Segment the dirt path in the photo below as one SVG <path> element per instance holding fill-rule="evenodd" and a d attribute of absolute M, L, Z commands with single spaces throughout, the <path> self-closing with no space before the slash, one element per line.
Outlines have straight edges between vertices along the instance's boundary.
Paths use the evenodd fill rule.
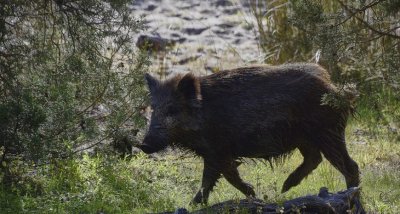
<path fill-rule="evenodd" d="M 258 45 L 256 31 L 247 0 L 238 1 L 230 0 L 207 0 L 203 1 L 189 0 L 136 0 L 132 6 L 132 13 L 136 16 L 143 16 L 146 22 L 148 29 L 140 35 L 144 35 L 163 38 L 171 41 L 175 41 L 175 45 L 163 52 L 158 52 L 153 62 L 152 72 L 158 73 L 163 72 L 167 74 L 174 72 L 194 72 L 199 74 L 203 74 L 247 64 L 262 62 L 262 55 Z"/>

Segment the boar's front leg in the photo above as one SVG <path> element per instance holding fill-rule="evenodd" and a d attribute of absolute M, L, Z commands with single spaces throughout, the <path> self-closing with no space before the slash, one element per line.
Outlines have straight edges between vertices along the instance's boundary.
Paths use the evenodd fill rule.
<path fill-rule="evenodd" d="M 217 181 L 221 176 L 221 171 L 218 163 L 216 163 L 207 159 L 204 159 L 204 165 L 202 183 L 201 189 L 198 192 L 192 201 L 192 204 L 197 204 L 201 203 L 206 204 L 208 200 L 209 194 L 211 192 Z"/>
<path fill-rule="evenodd" d="M 240 163 L 236 161 L 232 161 L 227 164 L 224 164 L 224 168 L 222 172 L 222 173 L 229 183 L 239 190 L 248 197 L 250 196 L 254 197 L 255 196 L 255 192 L 252 185 L 249 184 L 245 182 L 240 178 L 239 173 L 237 167 L 238 167 Z"/>

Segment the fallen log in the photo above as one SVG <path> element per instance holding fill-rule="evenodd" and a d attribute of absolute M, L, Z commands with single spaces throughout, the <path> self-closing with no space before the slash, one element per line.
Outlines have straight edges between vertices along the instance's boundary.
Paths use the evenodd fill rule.
<path fill-rule="evenodd" d="M 293 213 L 348 213 L 361 214 L 365 213 L 359 199 L 360 193 L 360 188 L 356 187 L 335 193 L 329 193 L 327 187 L 322 187 L 320 190 L 318 195 L 310 195 L 297 198 L 287 201 L 280 205 L 274 203 L 270 205 L 259 199 L 230 200 L 213 205 L 209 207 L 191 212 L 184 208 L 180 208 L 172 212 L 164 212 L 159 214 L 198 214 L 221 213 L 249 213 L 254 214 Z"/>

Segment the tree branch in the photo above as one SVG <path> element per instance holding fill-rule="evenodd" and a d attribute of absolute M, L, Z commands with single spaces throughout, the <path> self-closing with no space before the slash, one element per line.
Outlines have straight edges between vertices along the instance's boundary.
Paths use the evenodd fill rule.
<path fill-rule="evenodd" d="M 350 17 L 354 17 L 355 18 L 359 21 L 367 28 L 375 33 L 385 36 L 397 39 L 400 39 L 400 36 L 390 33 L 400 27 L 397 27 L 393 28 L 387 31 L 385 31 L 379 30 L 373 27 L 367 22 L 364 19 L 357 16 L 355 15 L 359 12 L 365 11 L 366 10 L 382 2 L 383 2 L 383 0 L 379 0 L 371 3 L 359 9 L 355 9 L 355 10 L 350 8 L 344 3 L 340 0 L 337 0 L 340 5 L 348 12 L 350 13 Z"/>

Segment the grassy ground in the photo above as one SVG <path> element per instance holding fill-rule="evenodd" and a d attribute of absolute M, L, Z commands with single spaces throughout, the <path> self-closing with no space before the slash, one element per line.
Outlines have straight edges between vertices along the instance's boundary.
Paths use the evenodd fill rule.
<path fill-rule="evenodd" d="M 199 208 L 188 205 L 200 186 L 203 164 L 201 159 L 192 156 L 184 157 L 171 154 L 163 154 L 155 159 L 141 153 L 132 158 L 122 159 L 116 156 L 102 153 L 96 156 L 85 155 L 83 158 L 58 162 L 36 168 L 24 166 L 23 170 L 26 177 L 22 177 L 18 183 L 13 186 L 0 186 L 0 213 L 101 213 L 141 213 L 174 210 L 179 207 L 195 209 Z M 362 95 L 358 102 L 357 114 L 349 122 L 347 128 L 347 144 L 350 154 L 359 165 L 361 172 L 362 199 L 365 210 L 376 213 L 400 213 L 400 99 L 389 90 L 377 88 L 371 95 Z M 324 159 L 317 169 L 300 184 L 284 194 L 279 193 L 287 176 L 303 161 L 301 156 L 297 150 L 282 163 L 273 163 L 273 170 L 268 163 L 249 160 L 239 168 L 242 178 L 255 187 L 257 197 L 271 203 L 278 202 L 309 194 L 316 194 L 323 185 L 333 192 L 345 189 L 344 177 Z M 227 200 L 245 198 L 242 194 L 222 178 L 210 196 L 209 205 Z M 234 67 L 238 64 L 247 64 L 232 53 L 223 53 L 219 66 L 223 69 Z M 194 68 L 202 67 L 195 62 L 188 65 Z M 378 112 L 374 103 L 381 105 Z"/>
<path fill-rule="evenodd" d="M 98 213 L 102 211 L 106 213 L 133 213 L 156 212 L 175 209 L 179 207 L 194 209 L 199 207 L 190 207 L 189 202 L 197 191 L 200 185 L 202 166 L 202 159 L 193 157 L 180 157 L 170 154 L 165 154 L 156 159 L 140 154 L 129 159 L 121 159 L 114 156 L 102 154 L 94 157 L 86 155 L 82 159 L 65 161 L 41 167 L 29 174 L 29 180 L 22 179 L 18 187 L 2 186 L 0 190 L 0 201 L 1 213 Z M 400 155 L 399 128 L 394 126 L 396 115 L 400 115 L 398 107 L 386 108 L 379 113 L 372 113 L 367 104 L 357 110 L 360 115 L 350 121 L 347 130 L 347 144 L 352 157 L 357 161 L 361 169 L 362 184 L 362 198 L 364 206 L 368 211 L 380 213 L 400 213 Z M 331 191 L 335 192 L 345 188 L 344 178 L 326 160 L 309 176 L 302 183 L 285 194 L 281 194 L 280 190 L 285 179 L 302 161 L 301 155 L 297 151 L 282 163 L 275 163 L 273 170 L 267 163 L 256 161 L 251 161 L 239 167 L 243 178 L 255 186 L 257 197 L 269 202 L 279 202 L 308 194 L 314 194 L 318 192 L 320 187 L 325 186 Z M 242 194 L 222 179 L 210 197 L 209 203 L 212 204 L 226 200 L 245 198 Z M 385 100 L 389 104 L 395 104 L 397 100 Z M 384 97 L 391 97 L 387 93 Z"/>
<path fill-rule="evenodd" d="M 182 157 L 175 154 L 164 154 L 155 159 L 141 153 L 129 159 L 122 159 L 116 156 L 102 153 L 96 156 L 87 155 L 82 158 L 71 160 L 67 160 L 35 168 L 28 166 L 22 167 L 24 176 L 13 186 L 0 186 L 0 213 L 135 213 L 158 212 L 184 207 L 191 209 L 199 209 L 188 204 L 200 187 L 202 167 L 202 159 L 193 157 Z M 357 115 L 349 121 L 347 129 L 347 143 L 350 154 L 360 166 L 362 182 L 362 198 L 364 206 L 368 211 L 376 213 L 400 213 L 400 100 L 388 89 L 376 89 L 369 95 L 362 95 L 358 103 Z M 287 176 L 303 161 L 301 156 L 297 151 L 282 163 L 274 163 L 274 168 L 263 162 L 250 160 L 240 166 L 240 172 L 244 180 L 254 185 L 257 197 L 271 203 L 278 202 L 309 194 L 316 194 L 322 186 L 328 187 L 330 191 L 334 192 L 345 189 L 344 178 L 326 160 L 309 176 L 299 185 L 284 194 L 279 193 Z M 240 199 L 245 197 L 223 179 L 221 179 L 210 197 L 209 205 L 231 199 Z M 222 57 L 220 66 L 225 69 L 234 66 Z M 199 68 L 198 64 L 191 64 L 195 68 Z M 374 110 L 377 104 L 380 110 Z"/>
<path fill-rule="evenodd" d="M 24 175 L 12 186 L 0 185 L 0 214 L 7 213 L 133 213 L 159 212 L 184 207 L 194 210 L 200 207 L 191 207 L 189 203 L 200 186 L 203 164 L 200 158 L 179 156 L 172 154 L 165 154 L 154 159 L 141 153 L 134 157 L 124 159 L 103 153 L 96 156 L 85 155 L 81 158 L 56 162 L 39 167 L 25 166 L 14 169 Z M 379 89 L 380 93 L 375 92 L 361 97 L 366 98 L 359 101 L 358 115 L 349 122 L 347 129 L 347 143 L 349 152 L 360 166 L 362 183 L 362 201 L 366 210 L 375 213 L 400 213 L 400 101 L 389 90 Z M 240 173 L 244 180 L 254 185 L 257 197 L 273 204 L 304 195 L 318 193 L 320 187 L 327 186 L 332 193 L 346 188 L 343 176 L 325 160 L 318 168 L 299 185 L 284 194 L 279 193 L 287 176 L 303 161 L 301 155 L 296 151 L 282 163 L 274 163 L 274 168 L 263 162 L 250 160 L 240 166 Z M 207 52 L 206 56 L 184 66 L 188 71 L 203 74 L 208 70 L 216 71 L 253 63 L 241 58 L 233 46 L 221 53 L 217 47 L 200 46 L 186 52 Z M 222 178 L 209 198 L 209 205 L 227 200 L 245 198 L 242 194 Z M 153 63 L 152 71 L 170 71 L 164 57 Z M 181 59 L 171 55 L 169 60 L 173 66 Z M 374 102 L 384 105 L 376 112 Z M 208 61 L 216 61 L 208 65 Z M 178 53 L 179 45 L 175 48 Z"/>

